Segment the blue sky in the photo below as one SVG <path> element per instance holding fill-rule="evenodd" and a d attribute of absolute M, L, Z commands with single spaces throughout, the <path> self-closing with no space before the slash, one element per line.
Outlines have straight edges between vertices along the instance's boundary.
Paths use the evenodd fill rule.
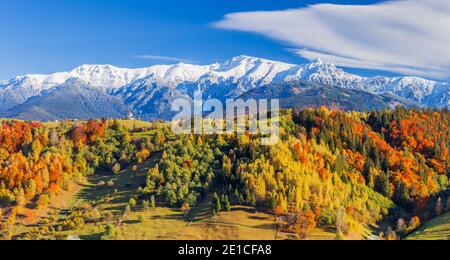
<path fill-rule="evenodd" d="M 178 59 L 200 64 L 205 64 L 225 60 L 231 57 L 242 54 L 295 63 L 303 63 L 317 55 L 323 55 L 323 52 L 305 52 L 302 46 L 304 42 L 286 37 L 278 37 L 279 33 L 268 33 L 266 31 L 283 33 L 284 28 L 265 28 L 251 23 L 271 24 L 271 19 L 263 21 L 253 18 L 253 11 L 273 11 L 293 9 L 306 10 L 325 1 L 275 0 L 169 0 L 163 1 L 151 0 L 1 0 L 0 5 L 0 79 L 7 79 L 13 76 L 28 73 L 46 73 L 68 70 L 81 64 L 89 63 L 102 64 L 106 63 L 124 67 L 140 67 L 160 63 L 173 63 Z M 404 72 L 396 69 L 386 69 L 386 64 L 369 66 L 367 61 L 362 65 L 336 59 L 338 65 L 355 68 L 349 71 L 371 75 L 375 73 L 369 69 L 391 71 L 384 73 L 389 75 Z M 370 5 L 380 1 L 329 0 L 325 3 L 333 3 L 333 10 L 342 5 Z M 240 12 L 247 23 L 243 25 L 239 17 L 226 15 Z M 330 51 L 327 45 L 322 50 Z M 305 42 L 305 46 L 309 46 L 310 42 Z M 300 33 L 294 30 L 293 35 Z"/>

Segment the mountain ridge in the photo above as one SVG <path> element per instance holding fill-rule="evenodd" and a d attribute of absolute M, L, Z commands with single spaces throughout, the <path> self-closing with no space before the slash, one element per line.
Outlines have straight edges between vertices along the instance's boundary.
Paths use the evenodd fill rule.
<path fill-rule="evenodd" d="M 98 89 L 92 87 L 85 82 L 77 78 L 70 78 L 64 83 L 51 89 L 46 90 L 39 95 L 31 98 L 8 111 L 0 114 L 2 116 L 27 120 L 51 121 L 69 119 L 109 118 L 109 117 L 120 118 L 126 117 L 130 111 L 119 98 L 109 95 Z"/>
<path fill-rule="evenodd" d="M 236 98 L 265 86 L 303 81 L 325 86 L 331 86 L 345 89 L 363 91 L 378 95 L 391 94 L 399 98 L 406 99 L 418 106 L 424 106 L 436 108 L 450 108 L 450 85 L 445 82 L 439 82 L 411 76 L 399 77 L 364 77 L 348 73 L 332 64 L 321 60 L 316 60 L 309 63 L 298 65 L 242 55 L 230 59 L 222 63 L 216 63 L 208 65 L 198 65 L 183 63 L 168 65 L 158 65 L 142 68 L 130 69 L 116 67 L 112 65 L 81 65 L 67 72 L 60 72 L 47 75 L 33 74 L 16 77 L 0 85 L 0 112 L 9 111 L 33 97 L 38 96 L 44 92 L 61 85 L 71 78 L 78 78 L 90 86 L 109 95 L 120 98 L 134 111 L 137 105 L 141 114 L 152 113 L 141 109 L 151 109 L 155 107 L 148 102 L 158 102 L 145 96 L 157 89 L 161 97 L 168 101 L 174 96 L 192 96 L 194 90 L 200 89 L 204 91 L 204 97 L 211 97 L 223 100 L 229 98 Z M 168 109 L 166 104 L 159 109 Z"/>

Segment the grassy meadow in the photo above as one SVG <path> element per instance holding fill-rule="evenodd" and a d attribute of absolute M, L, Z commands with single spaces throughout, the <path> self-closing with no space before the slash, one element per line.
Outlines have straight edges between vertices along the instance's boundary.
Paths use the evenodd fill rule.
<path fill-rule="evenodd" d="M 447 213 L 435 219 L 430 221 L 417 231 L 407 238 L 407 240 L 450 240 L 450 213 Z"/>

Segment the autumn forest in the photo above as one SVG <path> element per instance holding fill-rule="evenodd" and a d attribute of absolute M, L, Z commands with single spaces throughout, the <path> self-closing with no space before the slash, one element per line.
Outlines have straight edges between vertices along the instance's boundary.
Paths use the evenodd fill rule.
<path fill-rule="evenodd" d="M 235 213 L 239 208 L 252 209 L 267 215 L 277 233 L 283 232 L 293 239 L 308 239 L 318 230 L 328 230 L 333 239 L 363 239 L 398 240 L 406 238 L 427 222 L 443 215 L 450 210 L 449 178 L 450 174 L 450 114 L 448 110 L 404 109 L 364 112 L 349 112 L 321 109 L 283 110 L 281 118 L 280 141 L 275 146 L 261 146 L 259 135 L 175 135 L 168 124 L 160 122 L 137 126 L 136 122 L 126 125 L 120 120 L 90 120 L 86 122 L 67 121 L 51 125 L 45 123 L 4 120 L 0 125 L 0 239 L 66 239 L 68 234 L 81 234 L 90 224 L 99 234 L 97 239 L 120 239 L 117 234 L 133 211 L 140 215 L 136 222 L 145 223 L 145 212 L 157 208 L 177 209 L 188 222 L 196 222 L 196 210 L 204 210 L 209 217 Z M 84 186 L 96 194 L 108 189 L 104 198 L 96 197 L 65 210 L 64 214 L 54 211 L 53 202 L 62 199 L 68 200 L 83 191 Z M 120 196 L 127 193 L 121 208 L 111 213 L 101 206 Z M 117 176 L 138 175 L 142 169 L 142 178 L 119 185 Z"/>

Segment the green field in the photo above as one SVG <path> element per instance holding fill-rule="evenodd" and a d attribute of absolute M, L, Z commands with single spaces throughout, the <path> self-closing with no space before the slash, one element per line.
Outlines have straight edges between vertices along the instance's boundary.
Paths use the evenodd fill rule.
<path fill-rule="evenodd" d="M 430 221 L 417 231 L 408 237 L 407 240 L 450 240 L 450 212 Z"/>

